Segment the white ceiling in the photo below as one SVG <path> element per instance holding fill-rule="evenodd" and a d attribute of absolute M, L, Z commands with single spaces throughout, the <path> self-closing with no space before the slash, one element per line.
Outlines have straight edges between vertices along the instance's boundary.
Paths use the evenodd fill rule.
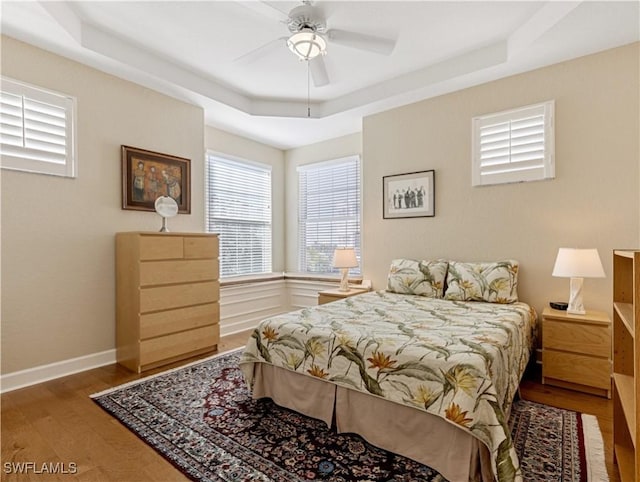
<path fill-rule="evenodd" d="M 218 1 L 181 2 L 177 1 L 136 2 L 98 1 L 52 2 L 0 2 L 2 33 L 203 107 L 207 124 L 285 149 L 360 131 L 362 116 L 488 81 L 640 40 L 640 1 L 531 2 L 436 1 L 318 1 L 313 3 L 325 17 L 329 28 L 394 39 L 396 47 L 389 56 L 329 43 L 324 63 L 331 83 L 321 87 L 310 86 L 311 119 L 307 117 L 307 67 L 286 48 L 284 37 L 290 33 L 281 19 L 302 2 Z"/>

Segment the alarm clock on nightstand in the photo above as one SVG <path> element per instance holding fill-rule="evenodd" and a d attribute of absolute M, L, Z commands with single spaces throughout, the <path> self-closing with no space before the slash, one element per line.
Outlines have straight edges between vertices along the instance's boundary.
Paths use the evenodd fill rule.
<path fill-rule="evenodd" d="M 562 311 L 566 311 L 568 307 L 568 303 L 564 302 L 550 302 L 549 304 L 552 309 L 560 310 Z"/>

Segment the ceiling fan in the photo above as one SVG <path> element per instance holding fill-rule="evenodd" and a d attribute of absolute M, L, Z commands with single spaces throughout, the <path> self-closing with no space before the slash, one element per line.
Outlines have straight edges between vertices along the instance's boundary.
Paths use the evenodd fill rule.
<path fill-rule="evenodd" d="M 304 0 L 302 5 L 296 7 L 286 14 L 265 2 L 248 1 L 240 4 L 287 25 L 290 35 L 275 39 L 247 53 L 236 59 L 246 61 L 259 58 L 268 50 L 284 42 L 290 50 L 301 60 L 308 61 L 312 79 L 316 88 L 330 83 L 323 57 L 327 52 L 327 42 L 385 55 L 390 55 L 395 47 L 395 40 L 386 38 L 337 29 L 328 29 L 325 16 L 320 8 L 314 5 L 308 0 Z"/>

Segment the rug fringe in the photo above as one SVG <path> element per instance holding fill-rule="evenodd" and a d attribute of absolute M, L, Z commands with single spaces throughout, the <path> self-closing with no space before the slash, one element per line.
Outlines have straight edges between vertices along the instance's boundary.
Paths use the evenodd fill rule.
<path fill-rule="evenodd" d="M 609 479 L 605 463 L 604 445 L 597 418 L 593 415 L 581 414 L 583 427 L 583 435 L 585 447 L 585 453 L 587 465 L 587 481 L 592 482 L 608 482 Z"/>
<path fill-rule="evenodd" d="M 113 387 L 104 390 L 93 394 L 89 395 L 90 398 L 97 398 L 121 389 L 130 387 L 158 377 L 163 376 L 188 367 L 204 363 L 221 356 L 223 356 L 233 352 L 242 350 L 245 348 L 235 348 L 223 352 L 214 354 L 208 357 L 191 362 L 187 364 L 178 366 L 168 370 L 164 371 L 145 377 L 141 378 Z"/>

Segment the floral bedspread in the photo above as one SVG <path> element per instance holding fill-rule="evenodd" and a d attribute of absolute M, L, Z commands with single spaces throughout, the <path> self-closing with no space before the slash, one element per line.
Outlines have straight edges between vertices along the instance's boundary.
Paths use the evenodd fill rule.
<path fill-rule="evenodd" d="M 425 411 L 443 418 L 474 435 L 490 449 L 496 481 L 522 480 L 518 459 L 512 443 L 506 415 L 529 357 L 536 320 L 536 313 L 525 303 L 502 304 L 452 301 L 379 291 L 368 293 L 338 301 L 277 316 L 262 321 L 252 334 L 241 359 L 240 365 L 248 382 L 253 380 L 253 363 L 265 362 Z"/>

